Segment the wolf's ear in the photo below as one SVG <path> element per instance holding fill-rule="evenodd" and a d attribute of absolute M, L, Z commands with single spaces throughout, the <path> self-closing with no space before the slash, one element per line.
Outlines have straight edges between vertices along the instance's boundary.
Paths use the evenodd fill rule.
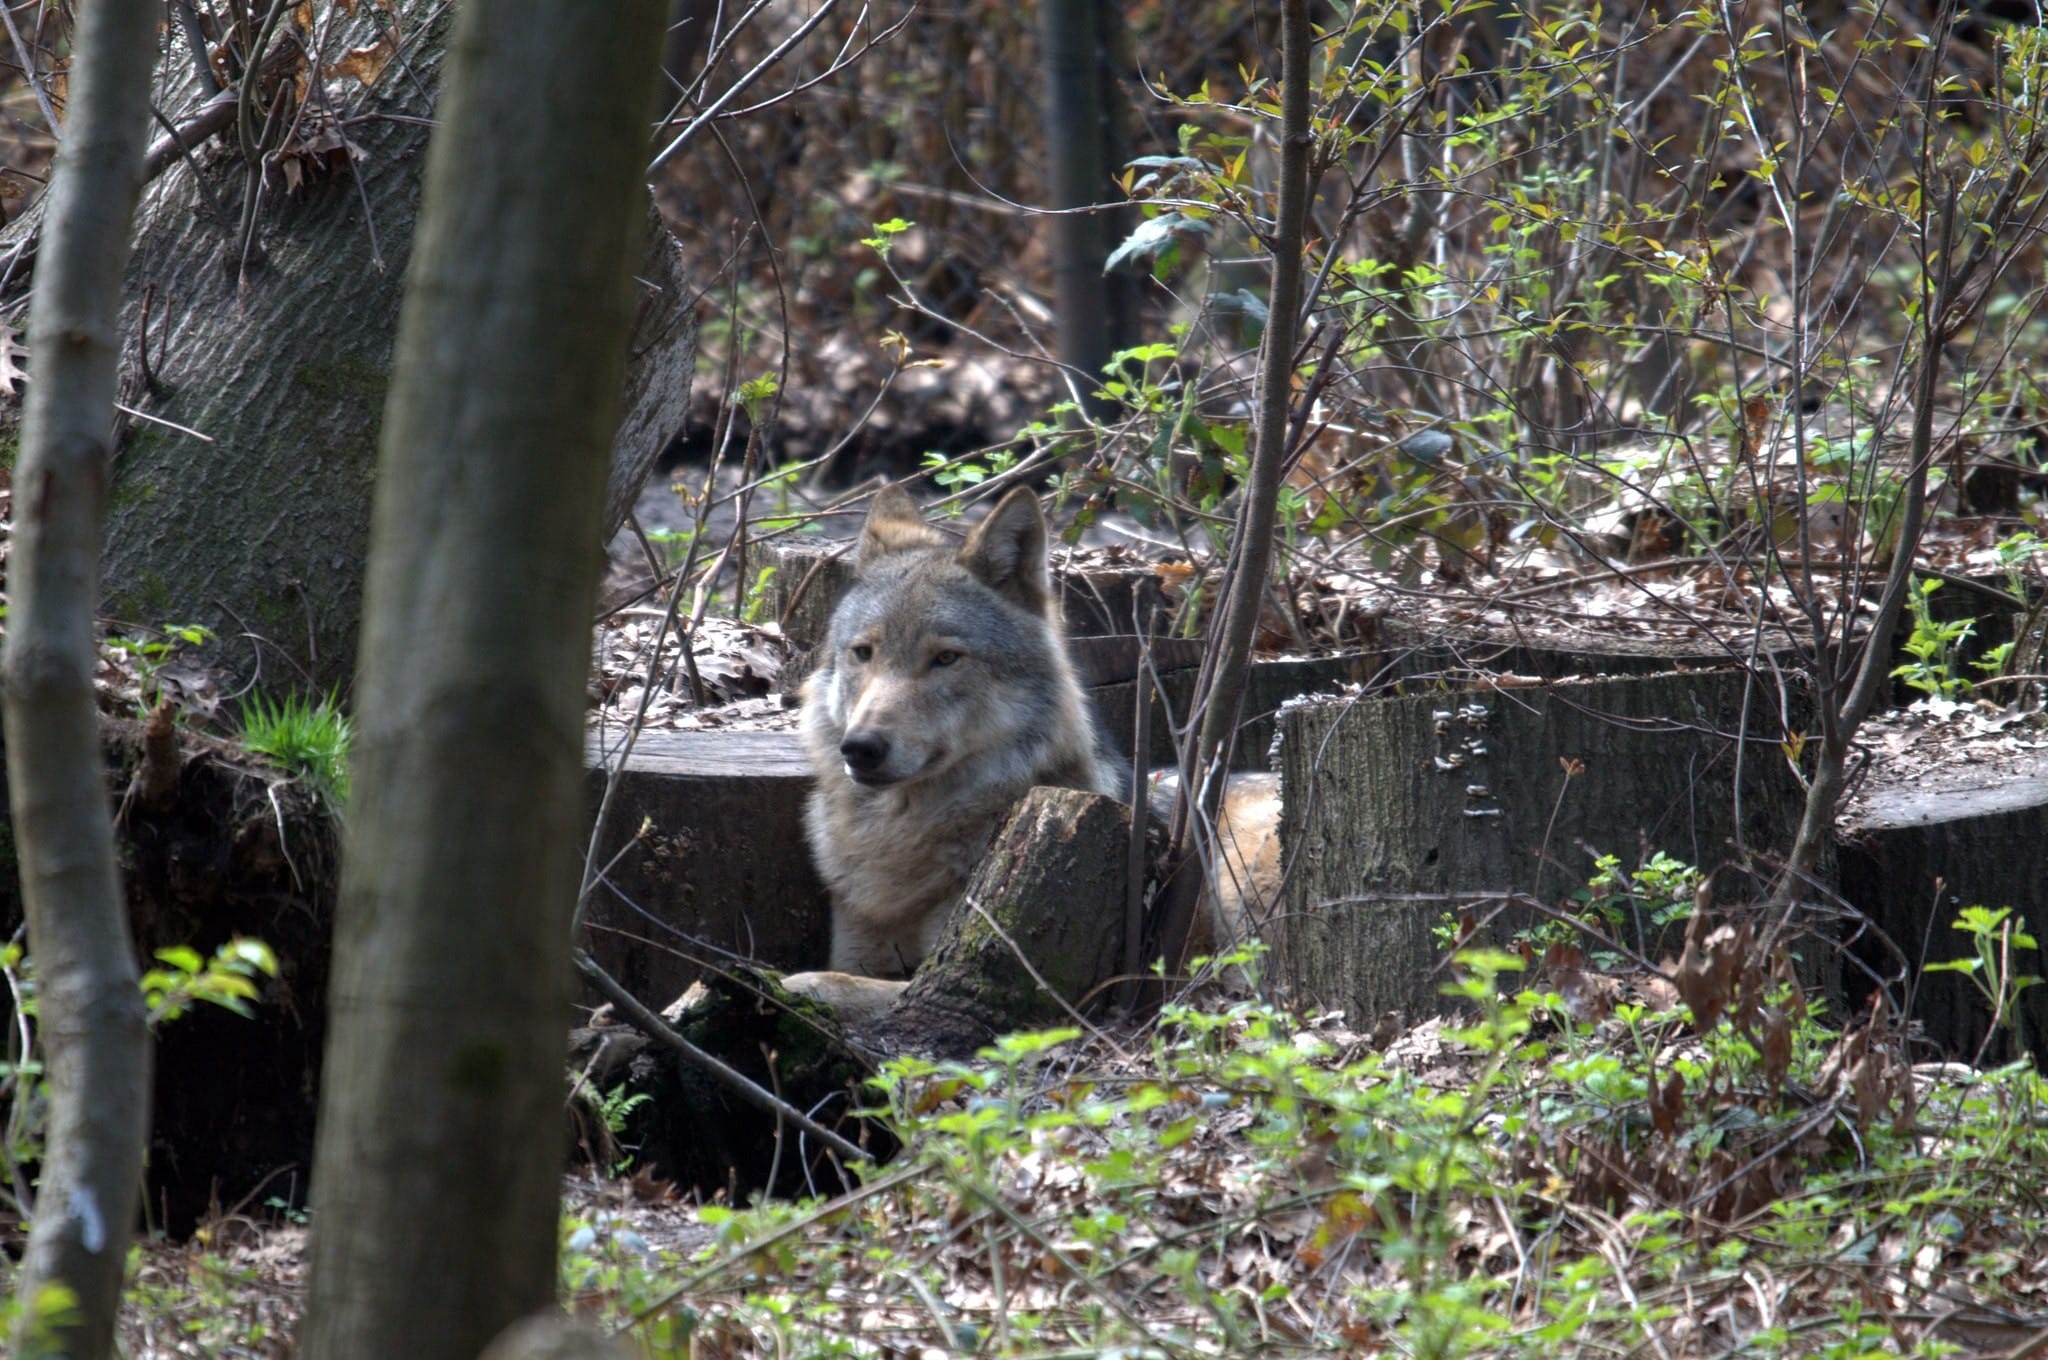
<path fill-rule="evenodd" d="M 946 540 L 926 523 L 917 505 L 900 484 L 885 486 L 875 497 L 861 532 L 856 565 L 862 568 L 877 559 L 894 553 L 939 545 Z"/>
<path fill-rule="evenodd" d="M 1026 487 L 1013 488 L 971 532 L 957 559 L 966 569 L 985 584 L 1034 611 L 1043 611 L 1050 598 L 1047 526 L 1035 495 Z"/>

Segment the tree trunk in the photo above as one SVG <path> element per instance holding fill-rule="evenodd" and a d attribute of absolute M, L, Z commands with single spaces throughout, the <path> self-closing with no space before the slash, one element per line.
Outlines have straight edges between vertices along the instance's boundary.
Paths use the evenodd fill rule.
<path fill-rule="evenodd" d="M 1061 211 L 1048 218 L 1056 293 L 1057 355 L 1085 406 L 1099 413 L 1107 408 L 1107 399 L 1097 397 L 1111 353 L 1111 308 L 1104 268 L 1111 248 L 1105 215 L 1075 210 L 1106 201 L 1113 183 L 1104 100 L 1106 90 L 1103 21 L 1098 15 L 1099 0 L 1046 0 L 1041 9 L 1041 37 L 1046 95 L 1044 110 L 1050 207 Z"/>
<path fill-rule="evenodd" d="M 325 1079 L 314 1170 L 315 1227 L 303 1354 L 310 1360 L 402 1355 L 421 1360 L 469 1360 L 515 1318 L 550 1307 L 555 1297 L 563 1057 L 571 991 L 568 927 L 578 886 L 577 830 L 584 825 L 583 714 L 607 454 L 620 412 L 644 155 L 665 6 L 661 0 L 470 0 L 458 10 L 443 125 L 428 157 L 419 248 L 410 272 L 382 444 L 359 691 L 358 767 L 346 841 Z"/>
<path fill-rule="evenodd" d="M 49 1092 L 46 1144 L 27 1251 L 21 1266 L 13 1350 L 97 1358 L 110 1351 L 147 1137 L 148 1032 L 120 894 L 93 684 L 98 660 L 93 621 L 115 388 L 115 321 L 143 155 L 149 64 L 158 8 L 145 0 L 101 0 L 82 7 L 71 66 L 71 96 L 47 213 L 51 236 L 33 296 L 34 381 L 29 385 L 21 462 L 16 470 L 4 699 L 12 825 L 38 983 Z M 55 1287 L 70 1291 L 74 1310 L 60 1320 L 45 1315 Z"/>
<path fill-rule="evenodd" d="M 893 1010 L 864 1038 L 885 1050 L 904 1048 L 942 1053 L 971 1053 L 1001 1034 L 1067 1022 L 1074 1007 L 1118 970 L 1122 952 L 1131 810 L 1117 800 L 1073 789 L 1034 788 L 1000 829 L 938 946 L 922 964 Z"/>
<path fill-rule="evenodd" d="M 1734 865 L 1716 879 L 1723 896 L 1741 896 L 1755 856 L 1784 852 L 1797 823 L 1804 795 L 1780 748 L 1785 734 L 1775 703 L 1745 673 L 1729 670 L 1370 701 L 1326 700 L 1300 704 L 1281 713 L 1280 759 L 1287 872 L 1279 917 L 1268 933 L 1280 981 L 1301 1004 L 1344 1009 L 1365 1024 L 1391 1009 L 1413 1019 L 1442 1010 L 1439 923 L 1470 905 L 1480 915 L 1509 893 L 1555 902 L 1587 882 L 1594 853 L 1612 853 L 1631 871 L 1655 850 L 1704 868 Z M 1520 909 L 1503 914 L 1482 943 L 1500 943 L 1533 918 Z M 1644 951 L 1655 950 L 1654 929 L 1643 924 L 1625 943 Z M 1581 761 L 1584 770 L 1566 779 L 1564 760 Z"/>
<path fill-rule="evenodd" d="M 196 620 L 215 629 L 229 665 L 270 682 L 326 688 L 349 680 L 356 648 L 377 432 L 390 379 L 396 320 L 419 200 L 420 165 L 434 113 L 450 7 L 427 0 L 404 0 L 392 16 L 367 5 L 352 20 L 322 6 L 328 63 L 396 28 L 407 41 L 368 90 L 349 77 L 313 81 L 294 140 L 273 156 L 245 263 L 243 218 L 249 178 L 240 153 L 200 140 L 145 192 L 123 314 L 123 401 L 150 416 L 128 425 L 110 500 L 104 606 L 110 616 L 145 626 Z M 655 226 L 635 271 L 642 280 L 627 416 L 613 446 L 617 471 L 605 531 L 620 524 L 650 463 L 683 419 L 693 328 L 672 242 Z M 180 42 L 162 60 L 163 109 L 174 119 L 206 100 Z M 362 154 L 307 152 L 323 134 L 344 138 Z M 287 190 L 285 168 L 304 182 Z"/>

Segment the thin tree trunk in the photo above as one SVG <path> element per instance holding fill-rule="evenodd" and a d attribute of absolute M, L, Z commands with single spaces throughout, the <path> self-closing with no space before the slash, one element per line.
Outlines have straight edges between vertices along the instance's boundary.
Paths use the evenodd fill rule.
<path fill-rule="evenodd" d="M 1926 520 L 1928 479 L 1934 456 L 1933 422 L 1944 347 L 1955 326 L 1950 319 L 1956 300 L 1949 271 L 1954 243 L 1954 203 L 1951 197 L 1944 211 L 1938 238 L 1931 238 L 1929 223 L 1921 222 L 1924 284 L 1919 319 L 1921 345 L 1914 377 L 1915 405 L 1908 446 L 1909 462 L 1898 537 L 1886 581 L 1875 615 L 1859 645 L 1845 618 L 1842 637 L 1829 642 L 1824 635 L 1816 665 L 1822 708 L 1817 756 L 1797 834 L 1772 893 L 1772 905 L 1784 909 L 1810 892 L 1812 869 L 1833 838 L 1835 815 L 1847 786 L 1846 767 L 1852 744 L 1890 678 L 1893 634 L 1903 611 Z"/>
<path fill-rule="evenodd" d="M 121 278 L 145 148 L 148 83 L 159 9 L 147 0 L 98 0 L 81 8 L 71 68 L 71 97 L 48 208 L 49 236 L 36 277 L 32 308 L 35 374 L 27 395 L 22 456 L 16 475 L 4 700 L 14 830 L 33 957 L 37 965 L 50 1101 L 46 1150 L 19 1294 L 26 1306 L 13 1349 L 25 1354 L 32 1339 L 66 1357 L 100 1357 L 111 1347 L 147 1132 L 149 1041 L 118 879 L 92 681 L 97 660 L 93 626 L 113 420 Z M 76 1309 L 39 1339 L 32 1326 L 52 1285 L 70 1290 Z"/>
<path fill-rule="evenodd" d="M 1059 212 L 1049 218 L 1056 298 L 1058 356 L 1086 405 L 1093 409 L 1102 403 L 1091 395 L 1100 388 L 1110 353 L 1109 297 L 1103 272 L 1109 249 L 1104 217 L 1097 213 L 1073 210 L 1104 201 L 1111 183 L 1104 148 L 1109 124 L 1104 119 L 1101 28 L 1095 12 L 1099 0 L 1046 0 L 1041 11 L 1042 62 L 1046 86 L 1045 127 L 1050 205 Z"/>
<path fill-rule="evenodd" d="M 607 451 L 620 413 L 644 158 L 665 7 L 661 0 L 470 0 L 459 9 L 384 423 L 358 688 L 359 764 L 346 843 L 324 1095 L 315 1155 L 312 1277 L 302 1353 L 311 1360 L 403 1355 L 415 1360 L 471 1360 L 504 1326 L 555 1301 L 562 1077 L 571 991 L 568 926 L 578 883 L 575 833 L 583 818 L 583 698 Z"/>
<path fill-rule="evenodd" d="M 1183 756 L 1181 796 L 1173 821 L 1173 859 L 1184 867 L 1195 842 L 1188 828 L 1193 815 L 1212 815 L 1222 788 L 1223 755 L 1238 719 L 1257 618 L 1267 588 L 1292 389 L 1291 380 L 1305 286 L 1304 249 L 1313 136 L 1310 125 L 1310 28 L 1306 0 L 1287 0 L 1282 6 L 1281 160 L 1272 250 L 1273 268 L 1269 316 L 1261 350 L 1253 451 L 1226 579 L 1223 611 L 1197 685 L 1198 739 Z M 1170 961 L 1179 951 L 1191 921 L 1198 876 L 1176 871 L 1168 895 L 1161 936 Z"/>

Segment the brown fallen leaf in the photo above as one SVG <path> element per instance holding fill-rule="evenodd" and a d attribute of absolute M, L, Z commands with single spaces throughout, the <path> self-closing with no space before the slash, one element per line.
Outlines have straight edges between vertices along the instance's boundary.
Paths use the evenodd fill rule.
<path fill-rule="evenodd" d="M 374 86 L 396 52 L 396 47 L 391 37 L 387 36 L 369 45 L 352 49 L 337 60 L 324 67 L 324 74 L 329 78 L 354 77 L 366 88 Z"/>

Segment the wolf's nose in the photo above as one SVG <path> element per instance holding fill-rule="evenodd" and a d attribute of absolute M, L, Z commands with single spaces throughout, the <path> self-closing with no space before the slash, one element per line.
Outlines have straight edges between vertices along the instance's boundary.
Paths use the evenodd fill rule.
<path fill-rule="evenodd" d="M 886 737 L 873 731 L 857 730 L 846 734 L 840 745 L 840 750 L 847 767 L 856 774 L 871 774 L 879 770 L 889 755 L 890 746 Z"/>

